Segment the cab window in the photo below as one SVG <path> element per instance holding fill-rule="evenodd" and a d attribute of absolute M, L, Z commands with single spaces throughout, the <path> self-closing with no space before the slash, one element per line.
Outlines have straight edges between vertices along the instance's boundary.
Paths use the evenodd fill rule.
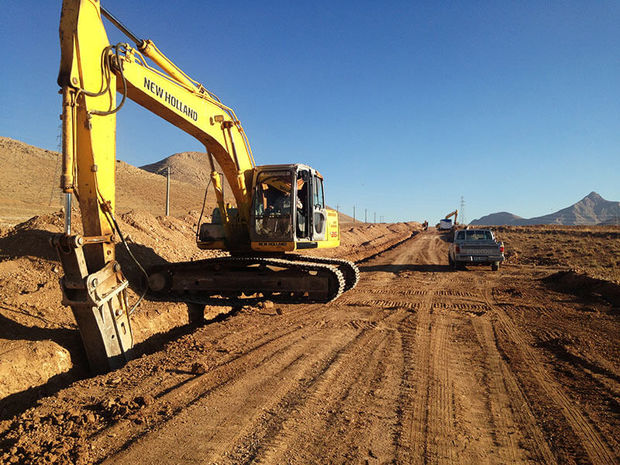
<path fill-rule="evenodd" d="M 323 180 L 315 175 L 314 178 L 313 201 L 314 209 L 321 209 L 325 208 L 324 201 Z"/>

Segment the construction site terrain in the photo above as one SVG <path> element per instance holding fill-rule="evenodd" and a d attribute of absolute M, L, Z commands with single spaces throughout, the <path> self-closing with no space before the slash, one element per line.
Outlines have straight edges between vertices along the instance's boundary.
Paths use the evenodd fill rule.
<path fill-rule="evenodd" d="M 330 304 L 281 304 L 254 295 L 247 298 L 173 301 L 146 299 L 132 321 L 136 345 L 130 362 L 117 371 L 93 377 L 89 373 L 78 331 L 69 309 L 62 306 L 58 279 L 63 273 L 48 239 L 63 228 L 62 214 L 42 209 L 42 214 L 17 224 L 7 216 L 0 239 L 0 463 L 157 464 L 164 463 L 271 464 L 356 463 L 535 464 L 614 464 L 620 461 L 620 227 L 517 226 L 495 228 L 499 239 L 505 242 L 507 259 L 496 273 L 484 266 L 451 272 L 446 259 L 450 232 L 423 231 L 419 223 L 376 224 L 342 223 L 342 247 L 325 253 L 355 261 L 362 272 L 358 286 Z M 122 208 L 117 217 L 137 258 L 146 265 L 209 256 L 195 248 L 194 238 L 199 212 L 190 205 L 166 217 L 144 208 Z M 131 299 L 140 293 L 139 273 L 119 247 L 119 259 L 131 283 Z M 23 199 L 13 198 L 13 216 Z M 125 175 L 136 168 L 121 167 Z"/>

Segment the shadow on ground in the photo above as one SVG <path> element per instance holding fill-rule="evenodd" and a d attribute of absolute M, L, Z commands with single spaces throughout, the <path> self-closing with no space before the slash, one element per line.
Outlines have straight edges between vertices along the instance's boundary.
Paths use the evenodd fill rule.
<path fill-rule="evenodd" d="M 407 271 L 430 272 L 450 272 L 452 271 L 448 265 L 424 264 L 411 264 L 407 265 L 383 265 L 359 266 L 360 272 L 388 272 L 396 274 Z"/>
<path fill-rule="evenodd" d="M 69 371 L 53 376 L 46 383 L 8 396 L 0 400 L 0 421 L 9 419 L 36 405 L 37 401 L 41 398 L 53 395 L 75 382 L 92 376 L 88 369 L 88 364 L 79 339 L 79 334 L 77 330 L 42 330 L 33 332 L 30 340 L 50 339 L 47 335 L 52 335 L 58 343 L 66 347 L 65 337 L 71 339 L 70 349 L 73 366 Z M 132 351 L 132 360 L 160 351 L 169 343 L 193 332 L 199 327 L 224 321 L 237 313 L 242 307 L 241 305 L 230 307 L 230 300 L 227 306 L 230 311 L 224 312 L 211 319 L 195 318 L 194 322 L 173 329 L 164 333 L 159 333 L 136 345 Z M 223 301 L 218 302 L 224 307 Z M 60 334 L 50 332 L 59 331 Z M 200 310 L 205 310 L 203 305 Z"/>

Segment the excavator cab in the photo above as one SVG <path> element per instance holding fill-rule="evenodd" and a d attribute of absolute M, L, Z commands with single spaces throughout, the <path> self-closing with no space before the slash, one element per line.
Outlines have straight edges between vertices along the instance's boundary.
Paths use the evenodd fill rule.
<path fill-rule="evenodd" d="M 318 242 L 325 240 L 327 228 L 327 212 L 325 207 L 322 176 L 315 170 L 305 165 L 277 165 L 258 167 L 255 176 L 253 202 L 251 213 L 250 236 L 253 250 L 289 251 L 306 248 L 318 248 Z"/>

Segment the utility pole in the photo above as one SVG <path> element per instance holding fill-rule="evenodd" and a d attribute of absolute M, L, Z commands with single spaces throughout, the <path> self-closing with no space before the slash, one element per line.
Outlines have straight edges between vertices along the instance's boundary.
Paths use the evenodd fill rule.
<path fill-rule="evenodd" d="M 170 166 L 168 166 L 166 171 L 167 171 L 166 193 L 166 207 L 165 216 L 169 216 L 170 196 Z"/>
<path fill-rule="evenodd" d="M 466 224 L 465 213 L 465 203 L 463 195 L 462 197 L 461 195 L 460 206 L 461 224 Z"/>
<path fill-rule="evenodd" d="M 165 209 L 165 216 L 169 216 L 170 198 L 170 177 L 171 173 L 170 166 L 169 166 L 162 168 L 157 171 L 156 174 L 161 174 L 165 169 L 166 173 L 166 188 Z"/>

